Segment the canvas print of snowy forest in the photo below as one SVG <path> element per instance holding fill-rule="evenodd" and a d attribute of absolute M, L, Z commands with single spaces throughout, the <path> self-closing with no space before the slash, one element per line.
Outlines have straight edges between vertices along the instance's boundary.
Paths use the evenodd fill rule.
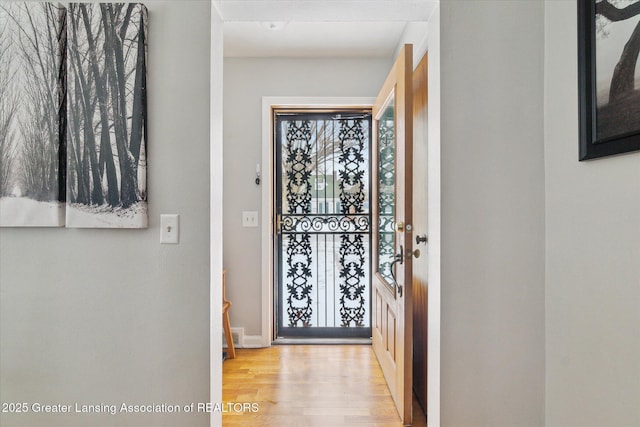
<path fill-rule="evenodd" d="M 56 3 L 1 3 L 0 8 L 0 226 L 64 226 L 65 176 L 66 155 L 64 150 L 65 124 L 64 68 L 65 42 L 65 9 Z"/>
<path fill-rule="evenodd" d="M 146 60 L 147 8 L 140 3 L 70 3 L 67 12 L 67 163 L 67 194 L 66 227 L 142 228 L 147 226 L 146 171 Z"/>

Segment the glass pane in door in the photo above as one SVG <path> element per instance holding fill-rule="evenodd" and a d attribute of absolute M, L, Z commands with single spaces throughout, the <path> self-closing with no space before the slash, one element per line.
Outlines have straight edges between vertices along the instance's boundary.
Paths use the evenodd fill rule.
<path fill-rule="evenodd" d="M 377 213 L 378 229 L 377 266 L 376 270 L 388 286 L 393 287 L 395 283 L 392 270 L 395 247 L 395 232 L 394 228 L 395 218 L 395 180 L 396 176 L 395 169 L 395 130 L 394 99 L 391 98 L 385 108 L 382 115 L 377 123 L 378 159 L 377 171 L 378 181 L 378 208 Z"/>

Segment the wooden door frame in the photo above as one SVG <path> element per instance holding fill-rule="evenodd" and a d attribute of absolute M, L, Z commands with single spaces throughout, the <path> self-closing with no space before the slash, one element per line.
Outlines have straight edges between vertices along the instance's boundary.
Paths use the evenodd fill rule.
<path fill-rule="evenodd" d="M 413 335 L 413 358 L 412 362 L 413 378 L 413 390 L 417 400 L 425 413 L 427 408 L 428 356 L 428 275 L 429 251 L 428 241 L 419 243 L 416 239 L 416 248 L 422 252 L 419 260 L 414 260 L 413 269 L 413 322 L 414 326 Z M 414 129 L 413 140 L 413 172 L 414 180 L 419 177 L 418 183 L 428 181 L 428 139 L 427 135 L 428 127 L 427 121 L 428 103 L 428 53 L 425 53 L 415 66 L 413 74 L 413 125 Z M 413 222 L 414 236 L 428 233 L 428 186 L 413 185 Z"/>

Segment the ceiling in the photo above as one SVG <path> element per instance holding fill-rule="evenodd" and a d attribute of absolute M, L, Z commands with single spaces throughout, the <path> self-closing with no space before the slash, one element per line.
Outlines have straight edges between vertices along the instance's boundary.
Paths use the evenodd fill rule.
<path fill-rule="evenodd" d="M 392 57 L 399 43 L 413 41 L 417 36 L 419 41 L 427 32 L 426 22 L 435 8 L 437 2 L 432 0 L 214 0 L 214 5 L 224 21 L 224 53 L 228 57 Z"/>

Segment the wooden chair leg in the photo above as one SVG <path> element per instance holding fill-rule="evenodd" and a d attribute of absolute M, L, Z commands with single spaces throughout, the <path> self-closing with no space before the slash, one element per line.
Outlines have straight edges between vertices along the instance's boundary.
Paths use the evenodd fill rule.
<path fill-rule="evenodd" d="M 223 325 L 225 337 L 227 344 L 227 357 L 230 359 L 234 359 L 236 355 L 235 350 L 231 328 L 229 315 L 228 311 L 231 306 L 231 302 L 226 299 L 226 270 L 223 270 L 223 311 Z"/>
<path fill-rule="evenodd" d="M 224 309 L 223 316 L 223 326 L 226 340 L 227 344 L 227 357 L 230 359 L 234 359 L 236 355 L 235 352 L 235 348 L 231 331 L 230 321 L 228 311 Z"/>

